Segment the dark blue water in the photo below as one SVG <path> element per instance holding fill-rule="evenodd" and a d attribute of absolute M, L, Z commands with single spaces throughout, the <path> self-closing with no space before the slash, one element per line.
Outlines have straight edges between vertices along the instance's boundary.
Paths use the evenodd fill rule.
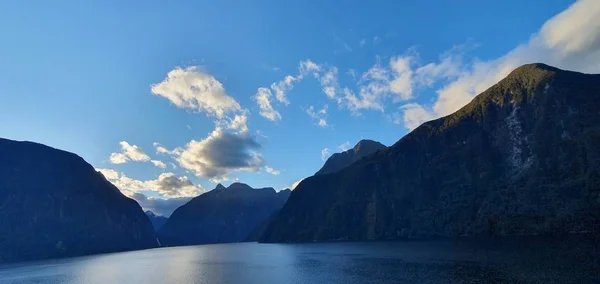
<path fill-rule="evenodd" d="M 100 284 L 117 283 L 292 283 L 322 284 L 327 283 L 580 283 L 600 283 L 600 267 L 597 263 L 597 252 L 586 246 L 561 246 L 554 243 L 507 242 L 499 244 L 482 243 L 473 241 L 445 241 L 300 244 L 260 244 L 254 243 L 224 244 L 166 248 L 27 263 L 0 266 L 0 283 L 41 283 L 45 284 L 64 283 Z"/>

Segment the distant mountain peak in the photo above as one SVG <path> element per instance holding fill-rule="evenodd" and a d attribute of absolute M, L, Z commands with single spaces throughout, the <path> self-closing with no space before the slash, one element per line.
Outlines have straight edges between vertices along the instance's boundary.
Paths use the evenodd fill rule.
<path fill-rule="evenodd" d="M 511 74 L 519 74 L 527 72 L 527 73 L 536 72 L 544 72 L 553 71 L 551 72 L 561 71 L 563 71 L 555 67 L 542 63 L 528 63 L 530 64 L 525 64 L 520 66 L 512 71 Z"/>
<path fill-rule="evenodd" d="M 362 158 L 378 151 L 378 150 L 386 148 L 386 146 L 376 141 L 365 139 L 358 142 L 353 148 L 345 151 L 341 153 L 336 153 L 329 157 L 322 168 L 314 175 L 326 174 L 336 172 L 342 169 L 356 161 Z"/>
<path fill-rule="evenodd" d="M 165 224 L 159 231 L 159 236 L 161 243 L 169 245 L 176 245 L 233 242 L 245 241 L 253 231 L 282 207 L 292 191 L 283 191 L 277 192 L 272 187 L 254 188 L 244 183 L 236 182 L 226 187 L 219 184 L 215 190 L 204 193 L 194 198 L 174 211 Z M 256 240 L 256 236 L 251 239 Z"/>
<path fill-rule="evenodd" d="M 367 149 L 365 150 L 369 151 L 372 149 L 378 149 L 385 148 L 386 146 L 377 141 L 366 139 L 362 139 L 364 140 L 360 140 L 352 149 L 354 152 L 358 152 L 362 150 L 360 149 Z"/>
<path fill-rule="evenodd" d="M 253 189 L 252 187 L 247 184 L 238 182 L 234 182 L 228 187 L 226 188 L 231 189 Z"/>

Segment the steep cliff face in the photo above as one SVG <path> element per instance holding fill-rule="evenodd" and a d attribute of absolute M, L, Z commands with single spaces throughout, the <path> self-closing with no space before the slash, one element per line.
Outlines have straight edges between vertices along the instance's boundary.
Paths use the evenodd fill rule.
<path fill-rule="evenodd" d="M 537 234 L 599 231 L 600 215 L 600 75 L 589 75 L 561 70 L 542 64 L 530 64 L 519 68 L 454 114 L 425 123 L 390 147 L 359 161 L 336 173 L 310 177 L 301 182 L 263 236 L 262 241 L 275 242 L 322 240 L 340 240 L 389 239 L 417 237 L 495 234 Z"/>
<path fill-rule="evenodd" d="M 318 171 L 315 175 L 327 174 L 336 172 L 368 155 L 372 154 L 379 150 L 387 148 L 386 146 L 376 141 L 370 140 L 361 140 L 351 149 L 345 151 L 340 153 L 336 153 L 329 157 L 322 168 Z"/>
<path fill-rule="evenodd" d="M 148 248 L 156 246 L 156 239 L 150 222 L 138 204 L 133 200 L 126 197 L 90 165 L 77 155 L 32 142 L 22 142 L 0 139 L 0 262 L 19 261 L 72 256 Z"/>
<path fill-rule="evenodd" d="M 241 242 L 247 240 L 252 232 L 263 223 L 283 206 L 290 194 L 289 190 L 277 192 L 272 188 L 263 188 L 255 189 L 245 184 L 239 183 L 234 183 L 227 188 L 219 184 L 215 189 L 194 198 L 190 201 L 177 209 L 173 213 L 159 231 L 159 237 L 163 245 L 187 245 L 213 243 Z"/>

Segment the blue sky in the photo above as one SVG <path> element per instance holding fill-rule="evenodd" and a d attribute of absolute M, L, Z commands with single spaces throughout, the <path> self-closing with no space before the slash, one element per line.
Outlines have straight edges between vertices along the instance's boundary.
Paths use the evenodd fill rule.
<path fill-rule="evenodd" d="M 263 1 L 51 1 L 1 1 L 0 6 L 0 97 L 0 136 L 11 139 L 35 141 L 79 154 L 104 173 L 127 194 L 140 193 L 152 199 L 186 197 L 214 188 L 216 180 L 228 184 L 238 179 L 255 187 L 285 188 L 317 171 L 323 163 L 322 154 L 339 152 L 343 144 L 352 146 L 361 139 L 367 138 L 391 145 L 421 122 L 451 113 L 520 64 L 538 61 L 585 72 L 597 72 L 598 44 L 597 4 L 592 0 L 576 1 L 558 0 L 534 1 L 344 1 Z M 159 143 L 166 150 L 159 154 L 154 143 Z M 277 85 L 283 91 L 280 101 L 277 97 Z"/>

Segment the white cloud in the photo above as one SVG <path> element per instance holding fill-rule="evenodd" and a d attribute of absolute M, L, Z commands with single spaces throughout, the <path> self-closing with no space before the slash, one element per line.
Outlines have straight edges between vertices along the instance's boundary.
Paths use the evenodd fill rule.
<path fill-rule="evenodd" d="M 260 115 L 272 121 L 281 120 L 281 114 L 274 108 L 273 103 L 279 102 L 286 106 L 290 104 L 287 93 L 293 89 L 295 83 L 302 81 L 306 76 L 311 75 L 317 80 L 323 67 L 308 59 L 299 63 L 298 72 L 299 72 L 297 76 L 289 75 L 285 76 L 282 80 L 271 84 L 270 88 L 264 87 L 257 88 L 257 92 L 253 98 L 259 106 L 260 112 L 259 110 Z M 335 91 L 328 87 L 328 92 L 335 92 Z M 274 92 L 276 101 L 272 100 L 273 94 Z"/>
<path fill-rule="evenodd" d="M 336 90 L 338 87 L 338 69 L 335 67 L 330 67 L 327 72 L 326 72 L 321 76 L 320 81 L 322 87 L 324 92 L 328 98 L 332 99 L 336 97 Z"/>
<path fill-rule="evenodd" d="M 258 89 L 256 94 L 254 98 L 258 105 L 260 109 L 260 115 L 272 121 L 281 120 L 281 115 L 272 107 L 271 100 L 272 94 L 270 89 L 262 87 Z"/>
<path fill-rule="evenodd" d="M 414 83 L 413 76 L 414 70 L 410 67 L 414 60 L 412 56 L 396 56 L 391 58 L 387 67 L 378 62 L 361 75 L 357 93 L 348 88 L 343 88 L 343 96 L 338 99 L 338 104 L 347 108 L 354 114 L 359 114 L 359 110 L 378 110 L 383 112 L 386 99 L 391 98 L 393 102 L 408 100 L 413 97 L 413 87 Z"/>
<path fill-rule="evenodd" d="M 186 176 L 178 176 L 173 173 L 161 173 L 156 179 L 152 180 L 143 181 L 130 178 L 123 173 L 119 173 L 112 169 L 95 169 L 100 172 L 112 183 L 126 195 L 132 197 L 134 193 L 142 191 L 150 191 L 155 192 L 161 196 L 169 198 L 188 197 L 194 197 L 206 191 L 199 185 L 194 185 Z"/>
<path fill-rule="evenodd" d="M 129 161 L 150 161 L 150 157 L 139 147 L 136 145 L 132 145 L 125 141 L 120 142 L 121 149 L 121 153 L 111 153 L 110 157 L 109 159 L 111 163 L 116 164 L 121 164 L 125 163 Z"/>
<path fill-rule="evenodd" d="M 130 192 L 129 197 L 137 201 L 141 207 L 145 210 L 149 210 L 158 215 L 167 217 L 171 215 L 173 211 L 189 201 L 193 197 L 185 197 L 167 198 L 167 199 L 148 196 L 142 193 L 136 192 Z"/>
<path fill-rule="evenodd" d="M 393 99 L 396 101 L 403 100 L 407 100 L 413 97 L 413 84 L 412 80 L 413 72 L 410 65 L 413 59 L 412 57 L 399 57 L 393 57 L 390 62 L 391 69 L 394 75 L 392 79 L 389 83 L 389 88 L 391 92 L 400 96 L 401 97 Z"/>
<path fill-rule="evenodd" d="M 424 87 L 431 87 L 436 81 L 453 79 L 461 75 L 463 71 L 462 69 L 464 65 L 463 58 L 464 54 L 466 51 L 475 47 L 476 46 L 470 42 L 456 46 L 445 52 L 440 57 L 439 63 L 432 62 L 423 66 L 418 67 L 415 72 L 415 80 L 414 84 Z"/>
<path fill-rule="evenodd" d="M 318 64 L 314 62 L 309 59 L 300 62 L 299 67 L 299 77 L 302 78 L 307 75 L 312 74 L 314 78 L 318 78 L 319 77 L 319 73 L 322 69 L 321 65 Z"/>
<path fill-rule="evenodd" d="M 155 147 L 157 155 L 158 154 L 179 155 L 181 153 L 182 149 L 180 148 L 176 148 L 173 150 L 169 150 L 163 146 L 159 143 L 158 142 L 154 142 L 153 145 Z"/>
<path fill-rule="evenodd" d="M 299 80 L 295 77 L 290 75 L 287 75 L 284 79 L 271 85 L 271 89 L 275 94 L 278 101 L 286 105 L 289 105 L 289 100 L 287 99 L 287 95 L 286 93 L 290 91 L 293 87 L 293 82 Z"/>
<path fill-rule="evenodd" d="M 310 105 L 306 110 L 306 112 L 312 119 L 317 120 L 317 125 L 321 127 L 327 127 L 328 125 L 326 120 L 327 114 L 328 105 L 324 105 L 320 110 L 316 111 L 314 107 L 315 106 Z"/>
<path fill-rule="evenodd" d="M 229 177 L 225 175 L 221 176 L 216 176 L 212 178 L 209 179 L 210 182 L 215 183 L 215 184 L 224 182 L 229 180 Z"/>
<path fill-rule="evenodd" d="M 205 112 L 209 115 L 221 118 L 226 112 L 237 111 L 241 108 L 238 102 L 227 94 L 222 84 L 213 76 L 195 67 L 189 67 L 185 69 L 176 68 L 168 73 L 166 78 L 161 82 L 151 86 L 151 93 L 164 97 L 180 108 L 194 109 L 200 112 Z"/>
<path fill-rule="evenodd" d="M 110 163 L 117 164 L 122 164 L 127 162 L 128 160 L 127 156 L 125 154 L 121 153 L 111 153 L 110 157 L 109 158 Z"/>
<path fill-rule="evenodd" d="M 438 116 L 450 114 L 466 104 L 476 95 L 482 92 L 506 76 L 517 67 L 526 63 L 541 62 L 555 66 L 559 68 L 589 73 L 595 73 L 600 72 L 600 23 L 600 6 L 596 0 L 581 0 L 576 2 L 564 11 L 548 20 L 541 28 L 538 33 L 534 34 L 527 43 L 518 46 L 500 58 L 488 61 L 476 61 L 466 68 L 457 79 L 437 91 L 438 97 L 432 108 Z"/>
<path fill-rule="evenodd" d="M 248 119 L 247 112 L 242 112 L 244 113 L 236 114 L 233 119 L 230 120 L 227 126 L 228 129 L 237 130 L 241 132 L 245 132 L 248 131 L 247 121 Z"/>
<path fill-rule="evenodd" d="M 407 129 L 412 130 L 418 127 L 424 122 L 431 120 L 435 118 L 434 114 L 428 111 L 420 105 L 415 103 L 409 103 L 411 104 L 406 104 L 401 107 L 401 109 L 403 112 L 403 124 Z"/>
<path fill-rule="evenodd" d="M 327 160 L 328 157 L 331 156 L 331 152 L 328 148 L 324 148 L 321 152 L 321 158 L 323 161 Z"/>
<path fill-rule="evenodd" d="M 349 141 L 347 141 L 343 143 L 338 146 L 338 147 L 342 152 L 346 151 L 351 148 L 351 145 Z"/>
<path fill-rule="evenodd" d="M 364 47 L 364 46 L 366 43 L 366 39 L 362 38 L 364 39 L 362 39 L 359 41 L 359 45 L 360 47 Z"/>
<path fill-rule="evenodd" d="M 117 179 L 119 175 L 119 174 L 116 170 L 110 169 L 100 168 L 98 168 L 95 170 L 103 174 L 104 177 L 108 180 Z"/>
<path fill-rule="evenodd" d="M 166 168 L 166 164 L 164 162 L 157 160 L 151 160 L 151 162 L 153 165 L 162 169 L 165 169 Z"/>
<path fill-rule="evenodd" d="M 145 182 L 146 186 L 152 190 L 155 191 L 164 196 L 173 197 L 185 197 L 196 196 L 205 191 L 201 186 L 195 185 L 184 176 L 183 177 L 177 176 L 173 173 L 161 173 L 157 179 Z"/>
<path fill-rule="evenodd" d="M 344 96 L 344 102 L 347 108 L 354 114 L 359 114 L 359 109 L 367 109 L 378 110 L 383 111 L 383 106 L 379 101 L 376 95 L 373 94 L 373 93 L 361 91 L 360 95 L 356 96 L 354 92 L 348 88 L 344 88 L 343 92 Z"/>
<path fill-rule="evenodd" d="M 139 147 L 136 145 L 132 145 L 125 141 L 121 141 L 120 143 L 123 153 L 130 159 L 134 161 L 146 161 L 150 160 L 149 156 Z"/>
<path fill-rule="evenodd" d="M 391 96 L 393 102 L 407 100 L 413 97 L 413 71 L 411 67 L 414 58 L 410 56 L 395 56 L 390 59 L 389 66 L 384 66 L 379 62 L 362 74 L 359 88 L 358 97 L 351 93 L 345 92 L 346 105 L 350 110 L 355 111 L 362 109 L 384 110 L 384 100 Z"/>
<path fill-rule="evenodd" d="M 275 175 L 279 175 L 280 173 L 280 171 L 267 166 L 265 166 L 265 171 L 270 174 Z"/>
<path fill-rule="evenodd" d="M 217 127 L 209 136 L 200 141 L 192 140 L 186 145 L 178 155 L 177 160 L 180 166 L 190 171 L 199 177 L 215 179 L 226 176 L 233 171 L 247 171 L 256 172 L 265 164 L 262 156 L 258 151 L 262 147 L 249 132 L 231 133 L 225 131 L 221 128 Z"/>
<path fill-rule="evenodd" d="M 154 142 L 153 145 L 155 148 L 157 153 L 164 154 L 169 154 L 167 153 L 171 152 L 157 142 Z"/>

